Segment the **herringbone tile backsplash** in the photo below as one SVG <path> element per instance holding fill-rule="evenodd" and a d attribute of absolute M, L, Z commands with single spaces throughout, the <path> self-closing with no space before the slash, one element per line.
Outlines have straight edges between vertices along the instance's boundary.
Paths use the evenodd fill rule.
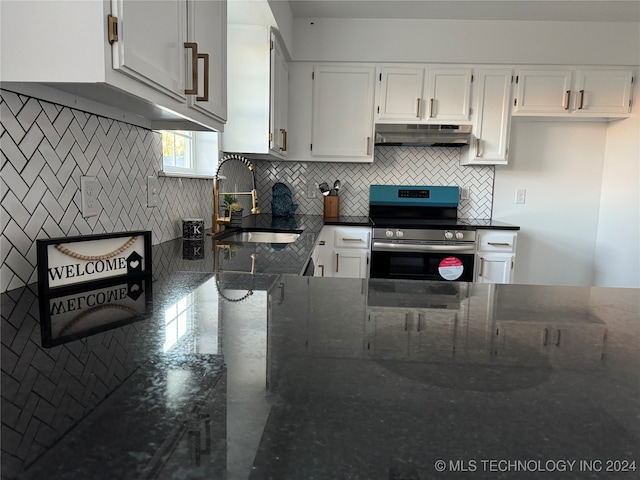
<path fill-rule="evenodd" d="M 147 207 L 147 177 L 157 175 L 162 163 L 160 133 L 0 89 L 0 131 L 2 192 L 1 217 L 2 221 L 1 250 L 2 266 L 0 272 L 2 292 L 37 281 L 35 239 L 130 230 L 151 230 L 154 245 L 181 236 L 181 219 L 188 217 L 204 217 L 206 227 L 211 227 L 211 181 L 160 177 L 160 199 L 156 208 Z M 96 176 L 101 187 L 98 197 L 102 210 L 98 216 L 83 218 L 81 209 L 80 176 Z"/>
<path fill-rule="evenodd" d="M 338 178 L 342 186 L 340 192 L 340 214 L 344 216 L 368 216 L 369 184 L 424 185 L 436 185 L 469 187 L 470 199 L 460 200 L 458 218 L 491 218 L 494 175 L 494 167 L 461 166 L 459 162 L 460 150 L 455 148 L 376 147 L 373 164 L 350 164 L 311 162 L 281 162 L 255 161 L 258 193 L 262 212 L 270 211 L 271 197 L 271 189 L 276 182 L 281 182 L 289 186 L 292 192 L 294 202 L 299 205 L 296 213 L 323 215 L 323 202 L 321 193 L 315 188 L 315 184 L 325 181 L 331 186 Z M 309 189 L 315 192 L 316 198 L 308 198 Z"/>
<path fill-rule="evenodd" d="M 161 167 L 161 138 L 159 133 L 128 124 L 0 89 L 1 203 L 0 213 L 2 221 L 0 287 L 3 292 L 37 281 L 35 239 L 132 230 L 151 230 L 154 245 L 181 236 L 181 218 L 202 217 L 209 229 L 212 215 L 211 181 L 160 177 L 160 200 L 155 208 L 147 207 L 147 176 L 156 176 Z M 367 216 L 370 184 L 453 185 L 470 187 L 470 199 L 460 201 L 458 217 L 491 218 L 494 167 L 467 167 L 459 165 L 459 149 L 450 148 L 376 147 L 374 163 L 367 164 L 255 160 L 259 205 L 263 212 L 270 212 L 271 189 L 276 182 L 283 182 L 291 188 L 299 214 L 323 215 L 323 199 L 315 184 L 325 181 L 332 185 L 337 178 L 342 183 L 340 213 L 344 216 Z M 102 210 L 98 216 L 83 218 L 81 213 L 80 176 L 96 176 L 102 186 L 98 197 Z"/>

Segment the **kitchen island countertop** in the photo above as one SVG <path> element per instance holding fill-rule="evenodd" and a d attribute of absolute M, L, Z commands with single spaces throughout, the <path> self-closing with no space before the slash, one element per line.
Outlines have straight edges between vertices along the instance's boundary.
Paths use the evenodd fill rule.
<path fill-rule="evenodd" d="M 178 244 L 154 246 L 153 296 L 145 312 L 109 327 L 104 309 L 78 318 L 56 317 L 57 324 L 41 324 L 38 295 L 32 286 L 2 294 L 2 478 L 249 478 L 253 479 L 526 478 L 636 478 L 640 459 L 640 290 L 575 287 L 314 278 L 291 275 L 237 273 L 221 279 L 213 275 L 205 262 L 184 260 Z M 42 347 L 43 331 L 62 335 L 54 347 Z M 103 330 L 91 329 L 103 321 Z"/>

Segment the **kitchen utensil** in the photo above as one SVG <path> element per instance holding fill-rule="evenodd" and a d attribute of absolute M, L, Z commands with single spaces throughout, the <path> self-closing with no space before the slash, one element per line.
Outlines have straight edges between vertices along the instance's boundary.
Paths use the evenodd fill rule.
<path fill-rule="evenodd" d="M 334 182 L 333 189 L 335 191 L 335 195 L 338 195 L 338 193 L 341 187 L 341 182 L 338 180 L 337 180 Z"/>
<path fill-rule="evenodd" d="M 323 183 L 319 184 L 319 189 L 323 195 L 324 196 L 328 196 L 330 192 L 330 189 L 327 183 L 325 182 L 321 182 Z"/>

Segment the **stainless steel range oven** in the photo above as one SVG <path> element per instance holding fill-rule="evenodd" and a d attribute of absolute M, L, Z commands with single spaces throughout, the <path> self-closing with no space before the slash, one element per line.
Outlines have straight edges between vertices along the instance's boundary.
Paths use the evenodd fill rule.
<path fill-rule="evenodd" d="M 374 226 L 370 270 L 370 278 L 383 278 L 472 282 L 475 257 L 475 228 L 457 222 L 458 187 L 425 186 L 370 185 L 370 208 L 369 215 Z"/>

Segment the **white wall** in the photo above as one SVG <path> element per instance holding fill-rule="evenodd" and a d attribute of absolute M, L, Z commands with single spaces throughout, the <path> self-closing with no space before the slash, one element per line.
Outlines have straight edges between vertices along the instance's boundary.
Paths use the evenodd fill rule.
<path fill-rule="evenodd" d="M 636 91 L 636 99 L 632 118 L 609 124 L 607 131 L 599 219 L 595 260 L 595 285 L 623 287 L 640 287 L 640 93 Z"/>
<path fill-rule="evenodd" d="M 544 121 L 518 119 L 513 121 L 510 148 L 510 162 L 508 166 L 496 167 L 495 175 L 493 219 L 521 225 L 521 231 L 518 238 L 518 259 L 514 275 L 515 283 L 570 285 L 594 285 L 593 259 L 595 254 L 605 145 L 607 128 L 605 123 Z M 517 188 L 526 189 L 526 204 L 515 204 L 515 192 Z"/>
<path fill-rule="evenodd" d="M 474 21 L 441 20 L 345 19 L 298 19 L 293 20 L 293 28 L 295 44 L 294 60 L 307 61 L 343 61 L 455 63 L 522 63 L 605 65 L 636 65 L 640 63 L 640 22 L 598 22 Z"/>

